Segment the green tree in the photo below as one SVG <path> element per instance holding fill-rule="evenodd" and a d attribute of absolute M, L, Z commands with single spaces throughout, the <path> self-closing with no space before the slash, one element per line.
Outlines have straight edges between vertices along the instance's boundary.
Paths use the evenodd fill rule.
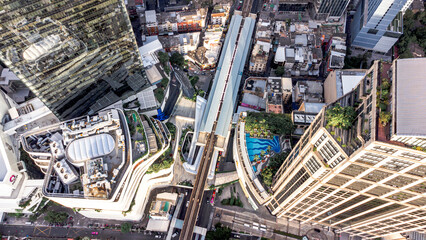
<path fill-rule="evenodd" d="M 172 54 L 170 58 L 170 63 L 171 61 L 172 65 L 177 65 L 175 66 L 183 67 L 185 63 L 185 60 L 183 56 L 177 52 L 176 52 Z"/>
<path fill-rule="evenodd" d="M 122 233 L 126 233 L 130 232 L 132 225 L 131 223 L 126 222 L 122 224 L 121 225 L 121 231 Z"/>
<path fill-rule="evenodd" d="M 389 112 L 381 111 L 379 115 L 379 119 L 381 124 L 384 126 L 385 126 L 390 122 L 392 118 L 392 114 Z"/>
<path fill-rule="evenodd" d="M 167 53 L 159 51 L 157 55 L 158 55 L 158 58 L 160 62 L 163 66 L 167 64 L 169 61 L 169 55 Z"/>
<path fill-rule="evenodd" d="M 283 66 L 278 66 L 275 71 L 275 74 L 278 76 L 283 76 L 285 72 L 285 70 Z"/>
<path fill-rule="evenodd" d="M 254 161 L 259 161 L 260 159 L 259 155 L 257 154 L 255 155 L 254 156 Z"/>
<path fill-rule="evenodd" d="M 168 84 L 169 80 L 167 77 L 164 77 L 161 81 L 161 86 L 164 88 L 166 88 Z"/>
<path fill-rule="evenodd" d="M 68 214 L 65 212 L 63 212 L 49 211 L 45 217 L 44 219 L 48 222 L 51 223 L 65 223 L 68 217 Z"/>
<path fill-rule="evenodd" d="M 215 226 L 215 231 L 208 231 L 206 235 L 206 240 L 226 240 L 230 239 L 232 230 L 228 227 L 224 227 L 221 223 L 217 223 Z"/>
<path fill-rule="evenodd" d="M 351 106 L 341 107 L 339 103 L 333 107 L 327 110 L 326 113 L 327 122 L 327 126 L 337 127 L 338 128 L 345 129 L 349 129 L 352 125 L 357 115 L 355 109 Z"/>
<path fill-rule="evenodd" d="M 264 184 L 269 187 L 272 185 L 272 181 L 274 176 L 274 172 L 277 172 L 270 167 L 266 167 L 268 168 L 263 169 L 261 173 L 261 177 Z"/>
<path fill-rule="evenodd" d="M 163 67 L 164 69 L 164 71 L 168 76 L 170 72 L 171 71 L 169 66 L 168 65 L 164 65 Z"/>

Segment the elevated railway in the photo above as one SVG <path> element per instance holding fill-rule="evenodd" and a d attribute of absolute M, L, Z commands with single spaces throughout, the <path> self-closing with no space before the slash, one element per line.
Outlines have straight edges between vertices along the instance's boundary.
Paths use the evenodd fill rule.
<path fill-rule="evenodd" d="M 190 200 L 185 217 L 182 230 L 180 236 L 180 240 L 189 240 L 193 238 L 194 230 L 201 204 L 203 199 L 206 182 L 210 169 L 217 139 L 217 135 L 215 134 L 219 118 L 223 104 L 224 104 L 225 94 L 230 80 L 232 67 L 229 67 L 225 81 L 219 104 L 218 112 L 216 114 L 211 132 L 207 134 L 205 146 L 201 158 L 192 193 L 191 192 Z M 239 27 L 238 34 L 236 40 L 236 44 L 233 51 L 230 66 L 232 66 L 235 60 L 239 41 L 250 41 L 250 39 L 240 38 L 244 24 L 244 18 Z M 253 0 L 246 0 L 243 5 L 241 15 L 244 17 L 248 17 L 252 8 Z M 242 59 L 238 59 L 239 62 Z"/>

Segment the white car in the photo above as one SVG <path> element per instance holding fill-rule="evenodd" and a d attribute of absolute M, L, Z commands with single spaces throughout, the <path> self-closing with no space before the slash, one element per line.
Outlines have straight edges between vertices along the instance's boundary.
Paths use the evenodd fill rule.
<path fill-rule="evenodd" d="M 176 237 L 176 236 L 180 233 L 176 232 L 172 234 L 172 238 Z"/>

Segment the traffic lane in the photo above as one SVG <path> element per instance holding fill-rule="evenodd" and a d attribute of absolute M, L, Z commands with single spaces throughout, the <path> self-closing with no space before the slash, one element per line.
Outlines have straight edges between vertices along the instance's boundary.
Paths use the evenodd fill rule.
<path fill-rule="evenodd" d="M 20 237 L 24 237 L 28 236 L 38 238 L 60 239 L 64 239 L 88 236 L 89 237 L 96 237 L 96 238 L 116 240 L 125 238 L 128 239 L 153 239 L 157 235 L 150 233 L 146 232 L 136 233 L 131 232 L 129 233 L 123 233 L 119 230 L 106 229 L 100 230 L 95 230 L 87 228 L 77 228 L 55 227 L 38 226 L 14 225 L 0 225 L 0 231 L 3 235 L 7 235 Z M 165 234 L 160 234 L 158 239 L 165 239 Z"/>
<path fill-rule="evenodd" d="M 211 211 L 213 211 L 213 207 L 210 202 L 211 200 L 213 191 L 211 190 L 204 192 L 204 196 L 203 201 L 201 205 L 200 210 L 198 214 L 199 217 L 198 218 L 196 225 L 200 227 L 206 228 L 208 227 L 209 219 Z"/>
<path fill-rule="evenodd" d="M 186 194 L 185 192 L 185 195 L 183 199 L 182 208 L 181 206 L 181 211 L 178 216 L 178 220 L 179 219 L 183 220 L 187 211 L 192 190 L 188 189 L 187 192 Z"/>

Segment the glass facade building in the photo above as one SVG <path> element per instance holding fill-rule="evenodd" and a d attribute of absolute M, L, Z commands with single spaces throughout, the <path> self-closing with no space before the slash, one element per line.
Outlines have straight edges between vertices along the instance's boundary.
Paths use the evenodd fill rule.
<path fill-rule="evenodd" d="M 92 114 L 149 86 L 143 68 L 132 28 L 124 4 L 122 0 L 74 0 L 70 1 L 60 0 L 56 1 L 50 0 L 5 0 L 0 2 L 0 60 L 8 66 L 29 88 L 40 99 L 61 119 L 68 119 L 88 114 Z"/>
<path fill-rule="evenodd" d="M 351 41 L 353 46 L 380 52 L 388 52 L 390 48 L 394 45 L 403 32 L 402 13 L 413 0 L 360 0 L 356 8 L 356 10 L 351 23 Z"/>

